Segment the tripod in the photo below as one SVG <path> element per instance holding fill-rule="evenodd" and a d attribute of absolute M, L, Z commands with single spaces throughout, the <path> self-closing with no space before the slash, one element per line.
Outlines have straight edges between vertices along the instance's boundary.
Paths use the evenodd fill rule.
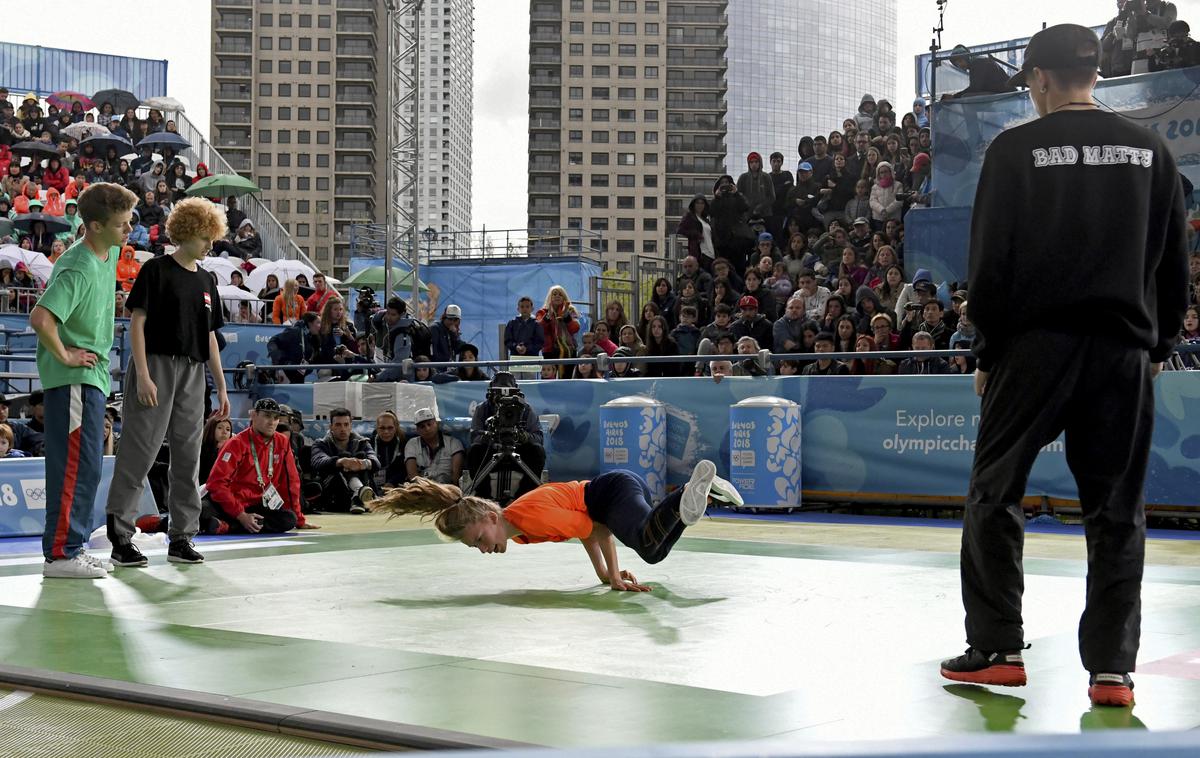
<path fill-rule="evenodd" d="M 497 483 L 497 490 L 492 493 L 496 500 L 506 506 L 511 500 L 513 468 L 517 469 L 518 475 L 522 474 L 529 477 L 532 482 L 540 482 L 542 476 L 533 472 L 516 451 L 515 445 L 508 441 L 502 441 L 473 478 L 464 495 L 473 495 L 480 481 L 485 481 L 502 463 L 511 464 L 500 471 Z M 500 491 L 504 493 L 503 497 L 498 496 Z M 490 433 L 487 438 L 492 439 Z"/>

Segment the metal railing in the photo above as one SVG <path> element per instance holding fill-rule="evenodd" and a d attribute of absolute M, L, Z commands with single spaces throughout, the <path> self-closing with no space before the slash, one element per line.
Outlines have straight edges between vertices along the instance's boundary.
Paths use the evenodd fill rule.
<path fill-rule="evenodd" d="M 486 230 L 451 232 L 438 232 L 429 237 L 422 235 L 420 241 L 421 262 L 469 260 L 501 261 L 516 258 L 536 258 L 579 257 L 601 264 L 605 255 L 602 234 L 583 229 L 519 230 Z M 387 235 L 383 224 L 356 223 L 350 225 L 351 256 L 382 259 L 385 255 Z M 408 258 L 408 247 L 401 250 L 393 250 L 393 254 Z"/>

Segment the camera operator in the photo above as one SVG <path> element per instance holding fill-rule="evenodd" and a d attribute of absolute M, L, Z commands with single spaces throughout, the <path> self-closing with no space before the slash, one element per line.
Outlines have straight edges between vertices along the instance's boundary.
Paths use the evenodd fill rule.
<path fill-rule="evenodd" d="M 356 332 L 364 335 L 368 333 L 372 324 L 372 317 L 380 307 L 374 296 L 374 289 L 365 286 L 357 289 L 358 296 L 353 316 L 353 322 Z"/>
<path fill-rule="evenodd" d="M 387 301 L 386 308 L 375 313 L 370 320 L 371 328 L 376 336 L 376 341 L 382 360 L 376 362 L 396 363 L 421 355 L 428 355 L 431 348 L 431 337 L 428 327 L 420 320 L 410 317 L 407 313 L 407 305 L 403 299 L 393 296 Z M 376 382 L 403 381 L 409 379 L 400 367 L 391 367 L 371 379 Z"/>
<path fill-rule="evenodd" d="M 490 476 L 480 480 L 475 477 L 493 453 L 508 446 L 517 453 L 532 472 L 540 475 L 545 462 L 543 436 L 536 413 L 523 397 L 512 374 L 507 372 L 498 372 L 490 383 L 485 401 L 476 408 L 472 419 L 471 444 L 467 454 L 468 468 L 473 477 L 474 495 L 492 499 Z M 515 466 L 501 461 L 496 470 L 506 470 L 521 478 L 513 494 L 514 498 L 537 487 L 542 482 L 532 481 Z"/>
<path fill-rule="evenodd" d="M 1118 15 L 1109 21 L 1102 35 L 1101 73 L 1105 78 L 1132 74 L 1134 61 L 1144 52 L 1137 49 L 1144 35 L 1164 32 L 1170 23 L 1176 20 L 1177 10 L 1174 4 L 1160 0 L 1118 0 Z M 1153 57 L 1157 51 L 1149 51 L 1148 56 Z"/>
<path fill-rule="evenodd" d="M 1184 20 L 1175 20 L 1167 28 L 1167 44 L 1156 51 L 1151 59 L 1151 71 L 1160 71 L 1190 67 L 1200 65 L 1200 44 L 1190 38 L 1190 26 Z"/>

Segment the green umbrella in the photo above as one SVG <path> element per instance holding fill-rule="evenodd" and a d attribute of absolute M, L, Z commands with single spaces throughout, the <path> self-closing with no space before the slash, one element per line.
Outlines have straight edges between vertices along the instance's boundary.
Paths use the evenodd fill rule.
<path fill-rule="evenodd" d="M 188 196 L 214 197 L 222 197 L 246 195 L 260 192 L 260 188 L 251 180 L 236 174 L 215 174 L 206 177 L 194 183 L 185 191 Z"/>
<path fill-rule="evenodd" d="M 343 281 L 343 285 L 355 288 L 364 286 L 368 286 L 378 290 L 384 287 L 385 266 L 380 265 L 364 268 Z M 412 286 L 412 271 L 406 272 L 394 271 L 392 286 L 394 291 L 411 292 Z M 428 292 L 428 288 L 425 283 L 421 282 L 418 289 L 423 292 Z"/>

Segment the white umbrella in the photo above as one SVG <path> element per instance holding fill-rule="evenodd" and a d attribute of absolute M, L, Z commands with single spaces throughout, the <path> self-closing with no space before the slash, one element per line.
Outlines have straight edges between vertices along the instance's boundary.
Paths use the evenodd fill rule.
<path fill-rule="evenodd" d="M 64 128 L 59 132 L 80 141 L 92 136 L 100 136 L 107 135 L 111 133 L 108 128 L 97 123 L 77 122 Z"/>
<path fill-rule="evenodd" d="M 253 258 L 249 258 L 247 262 L 251 264 L 256 268 L 260 266 L 268 264 L 272 262 L 271 260 L 259 257 L 255 257 Z"/>
<path fill-rule="evenodd" d="M 228 285 L 218 287 L 219 296 L 222 301 L 258 301 L 257 297 L 254 293 L 246 291 L 234 286 Z"/>
<path fill-rule="evenodd" d="M 147 251 L 135 250 L 134 254 L 134 258 L 141 263 L 143 263 L 149 260 L 154 257 L 153 253 Z"/>
<path fill-rule="evenodd" d="M 312 269 L 304 264 L 294 260 L 278 260 L 269 262 L 257 268 L 249 274 L 246 280 L 246 285 L 252 290 L 257 291 L 262 289 L 266 284 L 267 276 L 273 274 L 277 276 L 281 286 L 289 279 L 295 278 L 298 274 L 304 274 L 311 284 L 315 273 Z"/>
<path fill-rule="evenodd" d="M 43 253 L 23 249 L 16 245 L 7 245 L 0 248 L 0 267 L 16 268 L 19 263 L 23 263 L 35 278 L 44 283 L 49 279 L 53 270 L 53 265 Z"/>
<path fill-rule="evenodd" d="M 216 274 L 220 285 L 230 285 L 230 274 L 234 271 L 241 271 L 240 267 L 228 259 L 211 256 L 203 258 L 199 263 L 200 267 Z"/>
<path fill-rule="evenodd" d="M 185 112 L 185 108 L 181 102 L 171 97 L 159 96 L 149 98 L 143 101 L 141 105 L 147 108 L 165 111 Z"/>

